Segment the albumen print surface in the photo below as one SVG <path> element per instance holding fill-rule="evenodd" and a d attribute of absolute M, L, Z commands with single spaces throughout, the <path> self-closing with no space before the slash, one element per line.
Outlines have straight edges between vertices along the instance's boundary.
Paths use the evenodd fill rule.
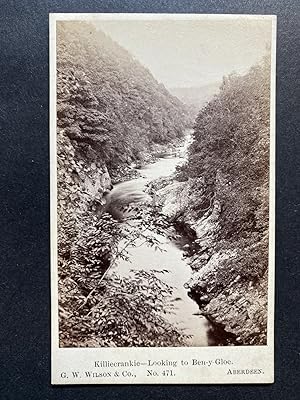
<path fill-rule="evenodd" d="M 51 114 L 50 138 L 51 150 L 52 350 L 52 384 L 192 383 L 268 383 L 273 381 L 274 245 L 275 119 L 275 60 L 276 16 L 166 14 L 50 14 Z"/>

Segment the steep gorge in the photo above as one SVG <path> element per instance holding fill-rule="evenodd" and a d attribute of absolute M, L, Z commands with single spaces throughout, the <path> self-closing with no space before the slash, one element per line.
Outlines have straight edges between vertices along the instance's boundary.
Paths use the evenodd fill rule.
<path fill-rule="evenodd" d="M 178 332 L 153 315 L 151 311 L 163 307 L 163 296 L 159 299 L 154 291 L 151 296 L 151 308 L 139 282 L 145 278 L 155 289 L 161 284 L 149 274 L 142 271 L 136 280 L 117 280 L 103 287 L 101 278 L 116 256 L 118 244 L 124 238 L 121 226 L 109 214 L 103 214 L 106 194 L 114 183 L 133 173 L 131 163 L 142 164 L 158 150 L 180 140 L 186 127 L 190 126 L 190 115 L 185 106 L 152 77 L 148 71 L 94 25 L 76 22 L 64 22 L 57 25 L 57 151 L 58 173 L 58 239 L 60 330 L 60 338 L 62 346 L 180 345 L 182 339 Z M 176 177 L 158 180 L 151 185 L 162 211 L 174 223 L 193 233 L 193 243 L 187 253 L 193 276 L 185 285 L 199 305 L 201 312 L 232 336 L 236 344 L 265 344 L 267 335 L 268 225 L 270 101 L 269 96 L 270 59 L 267 55 L 264 60 L 243 76 L 233 74 L 225 78 L 218 94 L 199 112 L 194 125 L 193 142 L 189 150 L 188 162 L 177 170 Z M 138 322 L 136 313 L 137 305 L 141 308 Z M 140 334 L 132 337 L 132 329 Z M 141 312 L 146 304 L 148 312 Z"/>
<path fill-rule="evenodd" d="M 199 113 L 195 122 L 192 146 L 190 146 L 188 162 L 178 170 L 176 178 L 169 180 L 160 180 L 153 184 L 163 212 L 182 226 L 194 232 L 195 237 L 190 254 L 190 265 L 193 271 L 191 279 L 185 284 L 199 305 L 201 312 L 224 329 L 228 334 L 233 334 L 238 344 L 266 344 L 267 336 L 268 269 L 269 175 L 270 109 L 270 56 L 266 55 L 262 61 L 243 76 L 233 74 L 225 78 L 219 92 Z"/>

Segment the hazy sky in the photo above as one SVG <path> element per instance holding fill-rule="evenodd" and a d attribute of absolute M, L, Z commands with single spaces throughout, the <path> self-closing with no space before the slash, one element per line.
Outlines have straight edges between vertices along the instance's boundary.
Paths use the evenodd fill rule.
<path fill-rule="evenodd" d="M 221 80 L 223 75 L 226 75 L 233 71 L 240 73 L 246 72 L 248 68 L 259 60 L 265 52 L 266 44 L 271 42 L 271 20 L 259 20 L 251 21 L 243 19 L 241 20 L 231 20 L 205 21 L 201 20 L 177 21 L 99 21 L 98 26 L 113 39 L 128 50 L 132 55 L 151 71 L 155 78 L 169 88 L 176 87 L 191 87 L 200 86 Z"/>

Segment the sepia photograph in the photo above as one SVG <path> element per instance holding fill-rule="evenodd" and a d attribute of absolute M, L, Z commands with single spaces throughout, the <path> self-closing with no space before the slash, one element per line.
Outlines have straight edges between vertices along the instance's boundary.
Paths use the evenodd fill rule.
<path fill-rule="evenodd" d="M 162 348 L 243 348 L 273 346 L 274 204 L 275 129 L 274 122 L 274 26 L 277 20 L 271 16 L 228 16 L 120 14 L 54 15 L 51 40 L 52 90 L 51 146 L 52 328 L 55 351 L 88 348 L 99 349 Z M 102 358 L 93 366 L 108 368 Z M 157 362 L 150 357 L 149 364 Z"/>
<path fill-rule="evenodd" d="M 23 1 L 7 0 L 1 4 L 0 111 L 1 151 L 1 305 L 0 400 L 140 400 L 298 400 L 300 391 L 299 311 L 300 163 L 299 106 L 300 4 L 297 0 L 247 1 L 243 0 L 185 1 L 101 0 Z"/>

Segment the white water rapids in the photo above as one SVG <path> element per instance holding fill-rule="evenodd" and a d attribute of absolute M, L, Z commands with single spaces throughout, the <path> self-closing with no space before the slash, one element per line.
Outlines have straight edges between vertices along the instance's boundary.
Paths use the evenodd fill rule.
<path fill-rule="evenodd" d="M 136 247 L 129 248 L 129 261 L 120 259 L 113 268 L 113 271 L 122 277 L 130 277 L 132 270 L 140 270 L 149 271 L 154 270 L 163 271 L 167 270 L 169 272 L 157 273 L 158 278 L 173 288 L 173 304 L 175 305 L 174 312 L 170 314 L 164 314 L 164 318 L 182 330 L 186 334 L 190 336 L 187 342 L 187 346 L 207 346 L 209 343 L 208 333 L 210 325 L 207 319 L 199 314 L 199 308 L 195 301 L 189 297 L 184 285 L 191 276 L 191 270 L 183 256 L 182 246 L 170 239 L 166 236 L 155 234 L 160 243 L 163 252 L 148 246 L 141 241 L 136 243 Z M 189 133 L 186 137 L 184 144 L 180 147 L 176 149 L 176 153 L 159 158 L 156 162 L 147 165 L 140 169 L 142 176 L 116 185 L 114 190 L 120 193 L 139 193 L 145 189 L 147 184 L 155 179 L 172 175 L 175 171 L 176 167 L 185 161 L 188 147 L 191 142 L 191 134 Z"/>

